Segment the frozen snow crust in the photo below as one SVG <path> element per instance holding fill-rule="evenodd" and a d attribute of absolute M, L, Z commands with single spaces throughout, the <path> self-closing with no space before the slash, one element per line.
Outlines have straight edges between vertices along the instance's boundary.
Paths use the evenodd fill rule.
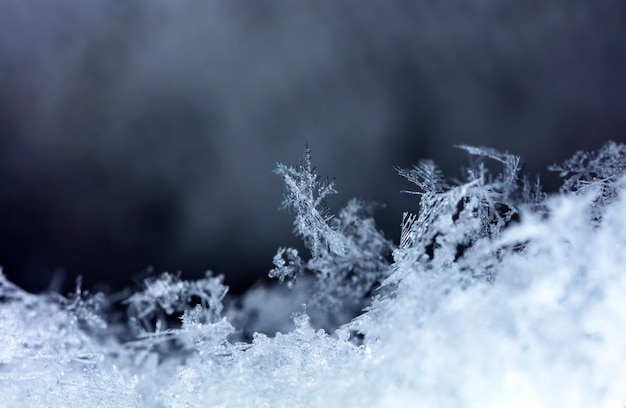
<path fill-rule="evenodd" d="M 27 294 L 0 276 L 0 407 L 529 407 L 622 407 L 626 405 L 626 166 L 626 146 L 609 143 L 596 153 L 579 153 L 562 165 L 553 167 L 565 180 L 560 195 L 546 198 L 538 185 L 520 177 L 519 158 L 492 150 L 462 146 L 473 159 L 462 182 L 447 182 L 430 161 L 399 173 L 418 186 L 420 212 L 403 216 L 401 244 L 394 246 L 374 229 L 368 205 L 353 200 L 338 217 L 333 217 L 320 200 L 334 189 L 315 175 L 309 151 L 298 167 L 279 165 L 277 172 L 286 182 L 285 206 L 296 210 L 296 231 L 312 254 L 303 260 L 295 249 L 279 249 L 271 275 L 288 282 L 290 287 L 256 288 L 235 307 L 224 301 L 227 288 L 209 273 L 205 279 L 191 282 L 166 274 L 146 280 L 144 288 L 132 294 L 107 297 L 78 290 L 69 296 Z M 284 327 L 284 333 L 256 333 L 244 342 L 255 327 Z M 293 326 L 276 316 L 289 305 L 293 306 Z M 492 177 L 484 163 L 502 164 L 502 172 Z M 122 315 L 110 307 L 117 302 L 126 306 Z M 356 308 L 367 308 L 351 321 Z M 393 249 L 393 260 L 386 256 Z"/>

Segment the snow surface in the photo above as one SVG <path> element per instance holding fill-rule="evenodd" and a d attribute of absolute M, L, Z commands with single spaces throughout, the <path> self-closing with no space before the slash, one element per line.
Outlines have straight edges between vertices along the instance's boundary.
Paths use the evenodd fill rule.
<path fill-rule="evenodd" d="M 5 407 L 544 407 L 624 407 L 626 401 L 626 176 L 618 175 L 585 184 L 585 190 L 568 191 L 534 204 L 528 200 L 507 212 L 519 215 L 519 222 L 503 223 L 497 231 L 484 229 L 512 217 L 490 214 L 489 205 L 509 200 L 515 161 L 490 150 L 467 151 L 471 154 L 499 160 L 506 165 L 502 177 L 486 178 L 484 173 L 469 175 L 468 182 L 444 191 L 438 184 L 423 183 L 421 217 L 404 216 L 402 244 L 394 250 L 393 261 L 380 290 L 374 290 L 366 311 L 334 331 L 326 331 L 298 304 L 304 297 L 302 286 L 255 289 L 242 302 L 245 308 L 254 303 L 261 320 L 269 321 L 293 306 L 293 326 L 286 333 L 255 333 L 248 342 L 239 341 L 245 328 L 233 326 L 238 320 L 235 310 L 222 310 L 227 288 L 209 273 L 205 279 L 189 283 L 167 273 L 146 281 L 144 289 L 124 298 L 128 317 L 109 309 L 114 300 L 79 290 L 67 297 L 27 294 L 0 276 L 0 406 Z M 438 199 L 438 211 L 427 216 L 429 199 Z M 608 145 L 605 154 L 623 153 L 624 146 Z M 172 324 L 164 315 L 180 316 L 182 324 Z M 323 290 L 324 286 L 308 285 L 303 277 L 303 286 Z M 454 253 L 462 243 L 463 254 Z M 290 292 L 296 301 L 287 301 Z"/>

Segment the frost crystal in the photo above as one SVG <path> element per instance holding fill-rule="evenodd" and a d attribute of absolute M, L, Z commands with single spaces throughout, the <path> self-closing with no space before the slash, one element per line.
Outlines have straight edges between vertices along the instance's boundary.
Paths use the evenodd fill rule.
<path fill-rule="evenodd" d="M 495 240 L 509 223 L 518 217 L 520 202 L 516 194 L 521 186 L 518 182 L 520 169 L 519 157 L 490 149 L 465 146 L 459 146 L 476 158 L 466 170 L 466 179 L 454 186 L 449 184 L 443 177 L 441 172 L 432 161 L 423 161 L 412 169 L 397 169 L 400 174 L 418 186 L 418 191 L 405 191 L 421 196 L 418 214 L 405 213 L 402 223 L 401 246 L 395 255 L 396 259 L 409 256 L 430 268 L 443 266 L 460 260 L 474 245 L 482 240 Z M 490 176 L 483 159 L 487 157 L 503 164 L 503 171 L 495 177 Z"/>
<path fill-rule="evenodd" d="M 255 288 L 240 301 L 245 305 L 257 305 L 263 324 L 282 313 L 292 313 L 292 326 L 282 332 L 250 333 L 246 343 L 233 341 L 250 328 L 233 326 L 235 312 L 220 278 L 208 273 L 204 279 L 188 282 L 168 273 L 146 280 L 142 289 L 123 299 L 128 317 L 120 317 L 119 294 L 112 297 L 88 293 L 79 286 L 70 296 L 27 294 L 0 275 L 0 407 L 294 407 L 548 407 L 618 407 L 626 405 L 626 336 L 625 266 L 626 262 L 626 146 L 609 143 L 597 153 L 578 153 L 558 169 L 566 179 L 560 195 L 549 198 L 520 174 L 518 157 L 493 150 L 462 146 L 474 159 L 461 182 L 447 182 L 431 161 L 399 173 L 418 186 L 419 212 L 403 214 L 401 244 L 394 250 L 392 264 L 384 255 L 393 247 L 375 228 L 370 206 L 354 199 L 334 218 L 317 200 L 332 190 L 319 184 L 306 151 L 305 164 L 294 168 L 278 166 L 287 186 L 286 205 L 296 209 L 296 231 L 312 254 L 305 262 L 294 249 L 282 249 L 276 254 L 274 276 L 288 280 L 301 275 L 291 291 L 282 286 Z M 315 302 L 332 304 L 336 313 L 349 309 L 343 317 L 316 321 Z M 491 176 L 484 160 L 489 159 L 502 165 L 501 173 Z M 356 300 L 366 311 L 350 309 Z M 336 332 L 319 328 L 341 325 Z M 359 315 L 341 326 L 347 315 Z M 308 302 L 305 312 L 296 309 Z"/>
<path fill-rule="evenodd" d="M 222 284 L 223 276 L 213 277 L 211 272 L 207 272 L 205 278 L 195 281 L 184 281 L 165 272 L 158 278 L 145 280 L 145 289 L 135 293 L 126 300 L 131 315 L 139 321 L 144 329 L 152 330 L 152 320 L 156 319 L 155 324 L 160 328 L 165 322 L 165 317 L 192 308 L 192 300 L 196 299 L 208 314 L 207 319 L 212 322 L 218 320 L 223 307 L 222 300 L 228 291 L 227 287 Z"/>
<path fill-rule="evenodd" d="M 594 203 L 598 206 L 604 206 L 615 198 L 617 194 L 616 184 L 626 172 L 626 145 L 609 142 L 597 152 L 589 152 L 579 151 L 572 157 L 560 165 L 554 164 L 548 168 L 552 171 L 557 171 L 564 180 L 561 191 L 582 194 L 593 192 L 595 196 Z M 594 210 L 593 215 L 597 217 L 599 213 Z"/>
<path fill-rule="evenodd" d="M 342 238 L 339 234 L 329 223 L 332 217 L 324 201 L 325 196 L 336 193 L 333 183 L 329 181 L 323 182 L 315 172 L 315 168 L 312 165 L 310 150 L 307 146 L 304 157 L 304 164 L 300 163 L 295 168 L 279 163 L 275 172 L 283 178 L 287 191 L 282 206 L 287 209 L 293 208 L 296 212 L 296 217 L 294 221 L 295 231 L 297 235 L 303 238 L 308 249 L 310 249 L 314 257 L 319 256 L 322 251 L 330 251 L 338 255 L 343 255 L 345 250 Z"/>
<path fill-rule="evenodd" d="M 268 275 L 283 280 L 287 278 L 293 278 L 302 273 L 311 273 L 318 279 L 312 289 L 311 303 L 314 308 L 321 305 L 330 312 L 323 320 L 331 326 L 351 317 L 365 306 L 366 297 L 388 274 L 390 267 L 387 257 L 394 245 L 376 229 L 372 216 L 375 206 L 355 199 L 349 201 L 338 217 L 332 216 L 330 211 L 323 203 L 322 198 L 335 190 L 333 184 L 320 183 L 320 179 L 311 163 L 311 153 L 307 146 L 303 163 L 294 168 L 279 163 L 276 172 L 283 177 L 287 191 L 282 207 L 292 208 L 296 210 L 295 226 L 296 233 L 304 239 L 304 243 L 311 253 L 311 258 L 306 262 L 301 259 L 297 250 L 280 248 L 274 258 L 275 267 Z"/>

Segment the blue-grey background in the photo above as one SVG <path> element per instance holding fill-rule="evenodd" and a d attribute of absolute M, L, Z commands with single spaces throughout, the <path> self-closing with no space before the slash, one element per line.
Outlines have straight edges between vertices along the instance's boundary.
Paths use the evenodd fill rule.
<path fill-rule="evenodd" d="M 0 0 L 0 263 L 11 280 L 34 292 L 50 287 L 69 291 L 76 275 L 83 274 L 86 286 L 106 283 L 120 289 L 151 265 L 155 271 L 180 271 L 188 278 L 202 275 L 207 268 L 224 275 L 234 291 L 241 290 L 268 272 L 277 246 L 294 244 L 290 215 L 276 210 L 282 198 L 282 183 L 272 172 L 276 162 L 297 163 L 307 141 L 321 175 L 335 176 L 341 193 L 328 203 L 337 210 L 351 196 L 388 204 L 377 213 L 380 227 L 397 242 L 402 211 L 416 209 L 416 198 L 398 193 L 409 186 L 396 175 L 392 165 L 409 166 L 422 158 L 433 158 L 454 176 L 465 157 L 451 147 L 457 143 L 487 145 L 522 155 L 533 174 L 581 149 L 596 149 L 609 139 L 626 141 L 626 7 L 624 1 L 414 0 L 225 0 L 199 1 L 134 0 Z M 543 177 L 549 189 L 557 188 L 554 174 Z"/>

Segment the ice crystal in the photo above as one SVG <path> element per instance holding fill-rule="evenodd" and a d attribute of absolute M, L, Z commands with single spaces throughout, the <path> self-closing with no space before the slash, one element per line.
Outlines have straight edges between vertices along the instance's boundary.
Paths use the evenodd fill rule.
<path fill-rule="evenodd" d="M 284 279 L 302 274 L 292 291 L 283 286 L 255 288 L 240 301 L 245 306 L 257 305 L 262 320 L 292 312 L 293 326 L 281 332 L 252 333 L 246 343 L 233 340 L 244 327 L 234 327 L 233 311 L 224 305 L 227 288 L 211 274 L 197 281 L 186 281 L 167 273 L 146 280 L 142 289 L 125 297 L 126 320 L 113 310 L 118 299 L 78 288 L 68 296 L 27 294 L 0 274 L 0 407 L 197 407 L 208 406 L 231 407 L 492 407 L 515 406 L 619 407 L 626 403 L 625 335 L 626 185 L 624 145 L 609 144 L 596 153 L 578 154 L 562 167 L 566 182 L 560 194 L 549 198 L 520 174 L 518 157 L 490 149 L 463 147 L 474 159 L 460 182 L 448 182 L 430 161 L 399 173 L 417 185 L 421 198 L 417 212 L 404 214 L 401 243 L 394 251 L 391 265 L 383 256 L 390 244 L 376 231 L 368 205 L 353 200 L 334 219 L 319 210 L 319 195 L 301 195 L 317 183 L 308 152 L 303 165 L 293 169 L 284 168 L 290 206 L 296 207 L 297 231 L 312 254 L 305 262 L 294 249 L 280 250 L 275 261 Z M 313 287 L 328 300 L 344 297 L 368 298 L 368 309 L 334 331 L 322 330 L 302 301 L 310 303 Z M 501 173 L 491 176 L 485 158 L 502 164 Z M 332 238 L 342 244 L 339 252 L 328 241 Z"/>
<path fill-rule="evenodd" d="M 278 163 L 275 173 L 283 178 L 287 191 L 282 206 L 287 209 L 292 208 L 297 212 L 294 222 L 296 234 L 304 239 L 306 245 L 314 257 L 318 256 L 324 251 L 329 251 L 339 255 L 343 254 L 345 250 L 342 238 L 339 234 L 329 223 L 332 218 L 324 200 L 325 196 L 336 193 L 333 181 L 321 181 L 320 177 L 316 174 L 315 169 L 312 165 L 311 152 L 307 146 L 304 157 L 304 162 L 293 167 Z"/>
<path fill-rule="evenodd" d="M 270 271 L 269 276 L 278 278 L 282 281 L 286 278 L 293 279 L 300 274 L 311 273 L 317 278 L 312 291 L 310 302 L 313 307 L 323 306 L 329 313 L 322 319 L 330 326 L 345 322 L 366 305 L 367 295 L 388 275 L 390 264 L 387 258 L 394 245 L 376 228 L 373 217 L 374 205 L 355 199 L 349 201 L 336 218 L 320 199 L 328 194 L 336 191 L 333 184 L 320 183 L 320 179 L 312 165 L 310 150 L 307 146 L 303 163 L 294 168 L 279 163 L 276 172 L 283 177 L 287 191 L 282 207 L 296 208 L 295 227 L 296 233 L 304 238 L 304 243 L 311 254 L 310 260 L 305 261 L 301 258 L 297 250 L 292 248 L 280 248 L 274 258 L 275 268 Z"/>
<path fill-rule="evenodd" d="M 626 145 L 609 142 L 596 152 L 579 151 L 572 157 L 559 165 L 555 164 L 549 167 L 550 170 L 558 172 L 564 181 L 560 191 L 565 192 L 573 192 L 579 194 L 584 194 L 588 192 L 594 192 L 595 196 L 594 202 L 596 206 L 603 206 L 614 199 L 617 194 L 616 184 L 626 171 Z M 601 213 L 594 209 L 591 214 L 597 218 Z"/>
<path fill-rule="evenodd" d="M 228 291 L 227 287 L 222 284 L 223 276 L 213 277 L 211 272 L 207 272 L 205 278 L 195 281 L 184 281 L 179 278 L 168 273 L 164 273 L 157 278 L 146 279 L 144 283 L 145 288 L 131 295 L 125 302 L 134 318 L 138 320 L 144 329 L 153 329 L 151 320 L 155 320 L 154 324 L 159 327 L 166 323 L 165 316 L 172 315 L 176 312 L 183 312 L 193 307 L 192 302 L 195 298 L 207 312 L 207 319 L 211 322 L 218 320 L 223 307 L 222 300 Z"/>
<path fill-rule="evenodd" d="M 454 262 L 459 262 L 476 244 L 497 239 L 504 228 L 518 217 L 520 201 L 517 193 L 521 186 L 519 182 L 520 162 L 519 157 L 490 149 L 465 146 L 459 146 L 475 158 L 465 172 L 466 179 L 454 185 L 447 182 L 438 168 L 432 161 L 423 161 L 412 169 L 397 169 L 399 173 L 417 186 L 419 191 L 404 191 L 420 195 L 419 210 L 417 214 L 407 213 L 403 215 L 400 249 L 395 253 L 396 259 L 407 256 L 429 268 L 440 268 Z M 501 163 L 503 167 L 503 171 L 493 178 L 488 171 L 483 158 L 489 158 Z M 478 273 L 491 279 L 491 274 L 483 272 Z"/>

